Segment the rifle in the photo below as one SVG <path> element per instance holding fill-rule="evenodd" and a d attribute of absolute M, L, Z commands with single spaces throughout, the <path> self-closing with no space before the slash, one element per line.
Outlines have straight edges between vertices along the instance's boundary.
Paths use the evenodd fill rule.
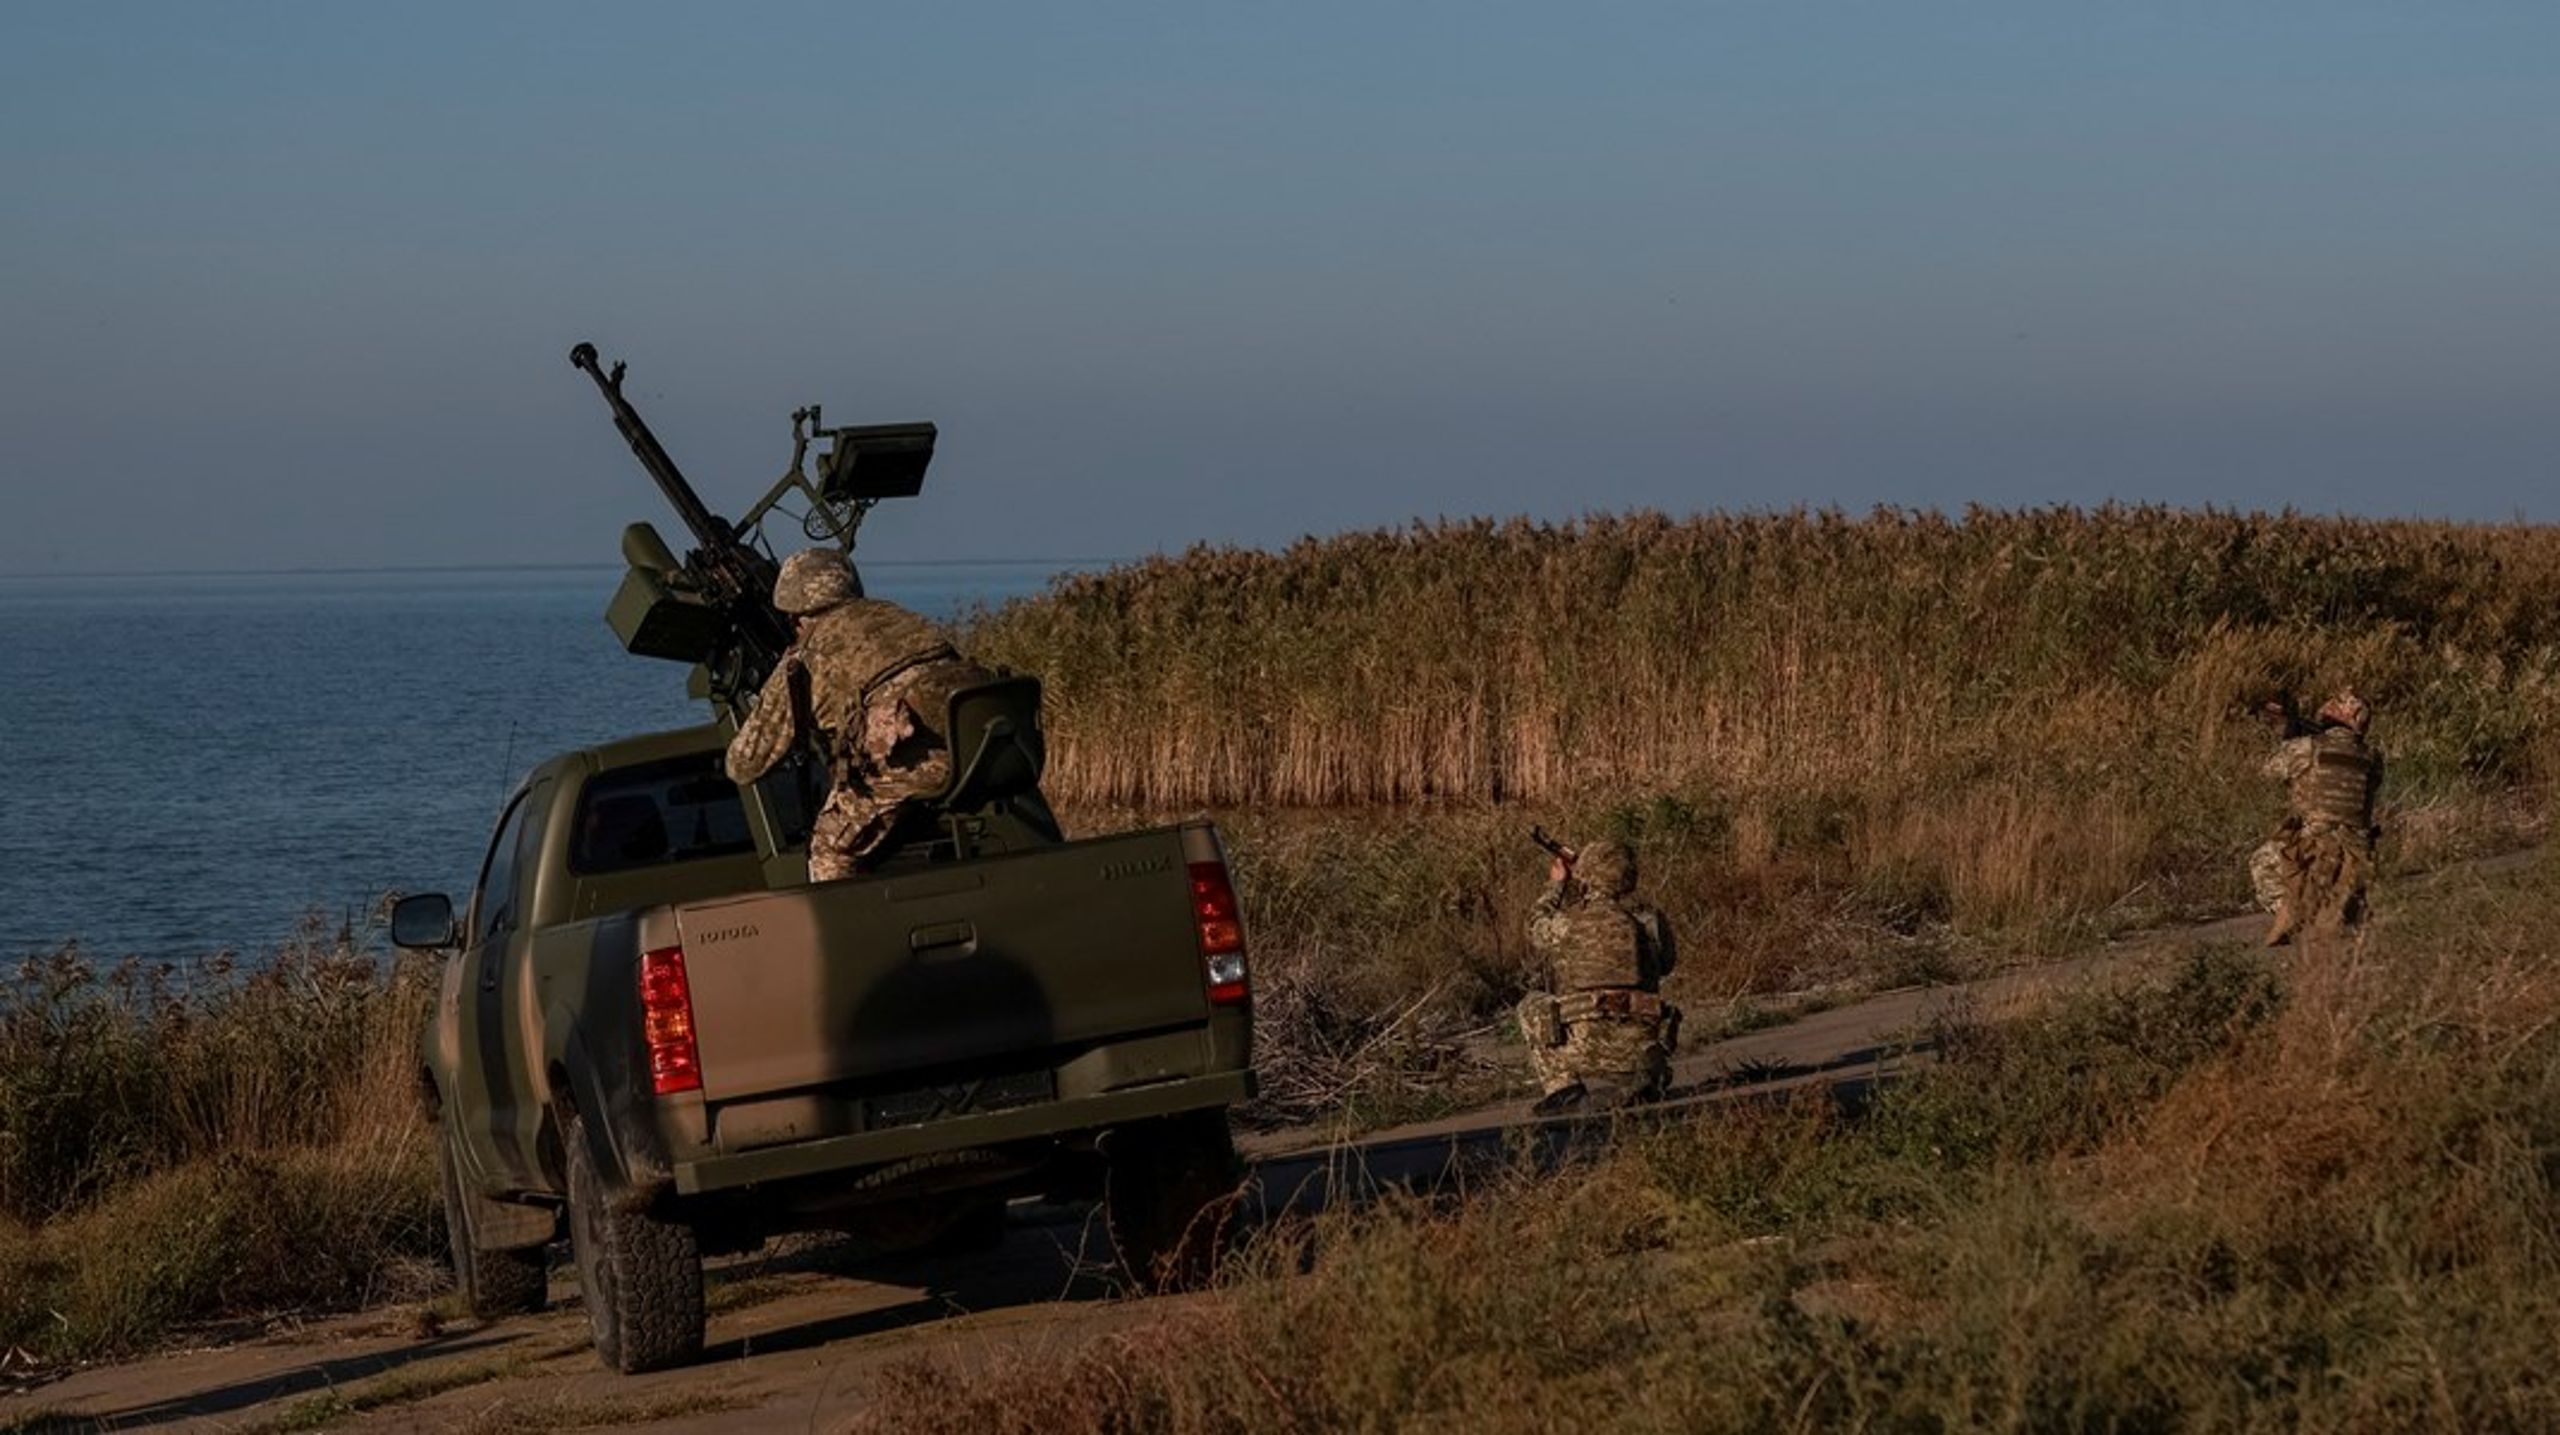
<path fill-rule="evenodd" d="M 2289 740 L 2314 733 L 2317 727 L 2302 716 L 2296 699 L 2289 691 L 2264 699 L 2253 709 L 2254 717 L 2279 733 L 2280 740 Z"/>
<path fill-rule="evenodd" d="M 777 565 L 741 539 L 742 531 L 709 510 L 622 391 L 625 363 L 603 370 L 594 344 L 581 342 L 572 349 L 571 364 L 591 377 L 607 401 L 617 429 L 696 541 L 680 566 L 669 572 L 650 572 L 670 557 L 653 532 L 626 534 L 625 546 L 640 586 L 628 600 L 618 596 L 610 618 L 632 651 L 701 661 L 713 700 L 743 720 L 737 704 L 764 681 L 793 641 L 792 627 L 769 599 Z"/>
<path fill-rule="evenodd" d="M 1545 832 L 1542 826 L 1533 826 L 1529 835 L 1533 843 L 1556 859 L 1570 866 L 1576 860 L 1576 852 Z"/>

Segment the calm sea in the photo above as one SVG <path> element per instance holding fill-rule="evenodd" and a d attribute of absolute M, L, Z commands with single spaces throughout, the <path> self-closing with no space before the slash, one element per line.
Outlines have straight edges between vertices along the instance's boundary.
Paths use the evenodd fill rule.
<path fill-rule="evenodd" d="M 705 719 L 709 709 L 684 698 L 684 667 L 623 654 L 601 618 L 619 569 L 207 577 L 0 579 L 0 954 L 11 959 L 77 939 L 93 956 L 188 957 L 226 948 L 253 955 L 286 936 L 311 911 L 336 921 L 387 889 L 461 891 L 474 874 L 496 804 L 524 769 L 558 749 Z M 1037 591 L 1067 564 L 863 565 L 870 590 L 939 617 Z"/>

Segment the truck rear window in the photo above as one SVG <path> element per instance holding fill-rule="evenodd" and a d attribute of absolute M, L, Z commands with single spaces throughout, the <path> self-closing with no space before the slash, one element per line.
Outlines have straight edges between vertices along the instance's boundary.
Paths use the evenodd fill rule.
<path fill-rule="evenodd" d="M 580 797 L 570 856 L 570 869 L 579 875 L 597 875 L 690 860 L 752 852 L 754 846 L 739 793 L 721 769 L 718 754 L 703 754 L 609 771 L 589 781 Z"/>

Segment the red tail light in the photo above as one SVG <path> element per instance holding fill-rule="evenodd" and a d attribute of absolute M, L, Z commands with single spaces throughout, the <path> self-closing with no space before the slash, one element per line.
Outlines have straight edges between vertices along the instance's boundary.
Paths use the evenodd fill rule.
<path fill-rule="evenodd" d="M 1222 861 L 1188 863 L 1189 882 L 1200 951 L 1203 957 L 1208 998 L 1213 1005 L 1242 1005 L 1249 1001 L 1243 931 L 1235 892 Z"/>
<path fill-rule="evenodd" d="M 653 1090 L 660 1096 L 700 1089 L 702 1082 L 688 982 L 680 946 L 646 952 L 640 962 L 639 985 Z"/>

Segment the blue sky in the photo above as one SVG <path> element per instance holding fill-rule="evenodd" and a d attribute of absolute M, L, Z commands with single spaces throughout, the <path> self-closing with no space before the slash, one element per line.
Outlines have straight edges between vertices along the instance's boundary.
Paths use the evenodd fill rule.
<path fill-rule="evenodd" d="M 98 5 L 12 8 L 0 45 L 0 572 L 610 560 L 623 521 L 665 517 L 564 353 L 582 337 L 633 363 L 633 391 L 716 508 L 736 510 L 782 466 L 789 409 L 816 400 L 838 421 L 935 418 L 945 439 L 926 497 L 875 517 L 866 551 L 915 558 L 1114 555 L 1469 513 L 2134 500 L 2493 518 L 2560 518 L 2560 6 L 2309 5 L 477 6 Z"/>

